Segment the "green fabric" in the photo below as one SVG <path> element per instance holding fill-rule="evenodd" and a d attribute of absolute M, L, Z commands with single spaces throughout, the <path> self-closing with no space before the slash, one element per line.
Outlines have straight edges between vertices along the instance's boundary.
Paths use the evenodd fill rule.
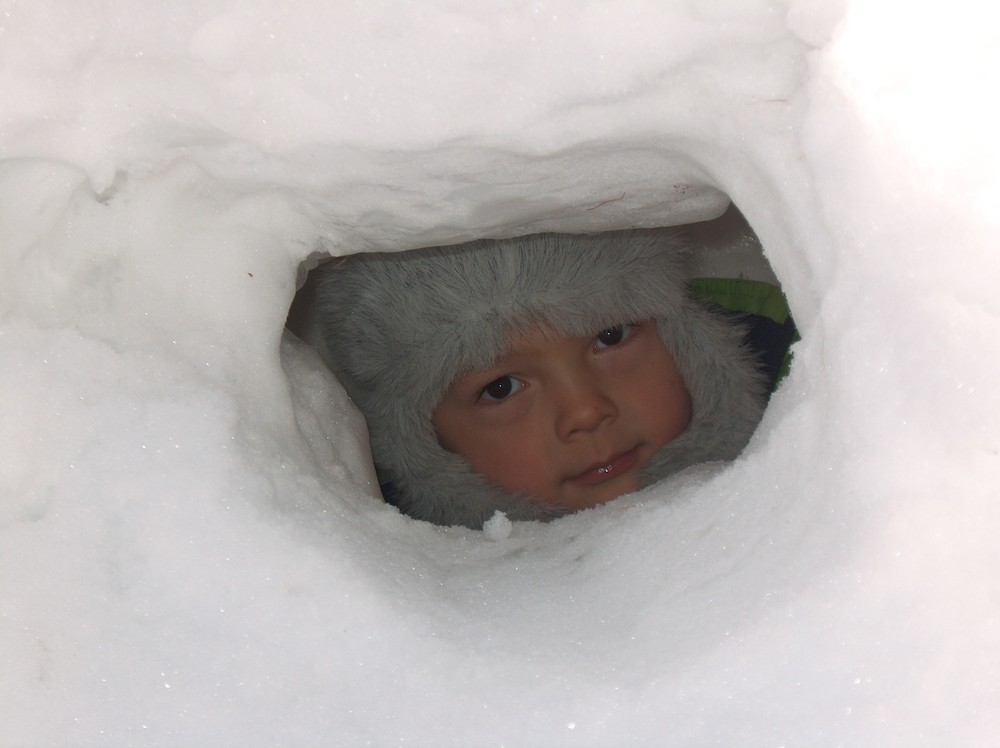
<path fill-rule="evenodd" d="M 717 305 L 728 311 L 765 317 L 780 325 L 785 325 L 790 318 L 790 311 L 786 298 L 779 288 L 767 282 L 736 278 L 695 278 L 690 283 L 691 292 L 694 297 Z M 790 370 L 792 355 L 790 349 L 785 355 L 780 368 L 776 384 L 781 382 Z M 799 334 L 795 332 L 792 342 L 799 340 Z"/>
<path fill-rule="evenodd" d="M 693 295 L 697 298 L 712 302 L 730 311 L 752 314 L 766 317 L 780 324 L 784 324 L 790 315 L 787 301 L 779 288 L 767 282 L 735 278 L 698 278 L 692 280 L 690 284 Z"/>

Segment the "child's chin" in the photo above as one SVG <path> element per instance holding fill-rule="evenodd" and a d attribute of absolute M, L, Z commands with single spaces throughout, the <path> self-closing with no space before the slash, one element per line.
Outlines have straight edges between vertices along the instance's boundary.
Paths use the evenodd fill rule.
<path fill-rule="evenodd" d="M 638 477 L 622 476 L 619 480 L 608 481 L 608 485 L 593 486 L 595 490 L 582 492 L 576 495 L 567 496 L 561 504 L 571 511 L 578 511 L 596 507 L 612 501 L 625 495 L 636 492 L 642 487 Z"/>

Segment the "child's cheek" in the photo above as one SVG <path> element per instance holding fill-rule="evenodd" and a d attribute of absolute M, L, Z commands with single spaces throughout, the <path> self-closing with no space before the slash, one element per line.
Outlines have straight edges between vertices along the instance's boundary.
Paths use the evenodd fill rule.
<path fill-rule="evenodd" d="M 507 462 L 510 469 L 523 470 L 533 465 L 538 456 L 538 452 L 543 450 L 543 437 L 547 432 L 537 410 L 530 396 L 519 395 L 508 402 L 498 404 L 492 403 L 480 409 L 476 419 L 477 442 L 492 455 Z"/>
<path fill-rule="evenodd" d="M 495 427 L 514 427 L 529 416 L 532 410 L 534 395 L 527 387 L 500 402 L 480 401 L 473 406 L 474 416 L 477 420 Z"/>

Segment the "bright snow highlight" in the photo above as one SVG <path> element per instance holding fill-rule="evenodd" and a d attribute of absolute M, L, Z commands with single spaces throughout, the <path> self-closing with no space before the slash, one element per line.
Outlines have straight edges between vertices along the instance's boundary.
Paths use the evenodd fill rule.
<path fill-rule="evenodd" d="M 0 728 L 4 745 L 834 745 L 984 744 L 1000 736 L 1000 532 L 999 223 L 996 19 L 983 4 L 696 2 L 273 3 L 267 0 L 152 3 L 43 0 L 0 7 Z M 803 331 L 794 367 L 745 455 L 726 470 L 697 470 L 633 497 L 546 525 L 496 522 L 487 533 L 433 527 L 404 518 L 378 500 L 362 421 L 313 353 L 281 334 L 303 263 L 319 256 L 550 230 L 587 231 L 691 221 L 721 209 L 724 194 L 736 201 L 762 240 Z"/>

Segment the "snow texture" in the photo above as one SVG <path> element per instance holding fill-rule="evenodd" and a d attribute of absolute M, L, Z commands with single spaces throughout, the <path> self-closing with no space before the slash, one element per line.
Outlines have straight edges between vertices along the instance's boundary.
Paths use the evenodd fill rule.
<path fill-rule="evenodd" d="M 0 3 L 0 727 L 3 746 L 431 745 L 435 746 L 1000 745 L 1000 396 L 994 380 L 1000 367 L 1000 171 L 997 14 L 988 3 L 833 2 L 574 0 L 367 2 L 8 0 Z M 310 349 L 283 334 L 284 318 L 304 270 L 318 257 L 551 230 L 586 231 L 698 221 L 722 210 L 725 194 L 739 206 L 762 241 L 803 333 L 793 368 L 743 457 L 728 467 L 698 469 L 603 507 L 547 524 L 514 523 L 506 537 L 416 523 L 378 501 L 362 420 Z"/>
<path fill-rule="evenodd" d="M 513 522 L 508 519 L 506 515 L 498 510 L 494 514 L 490 519 L 483 523 L 483 533 L 488 539 L 499 542 L 509 537 L 513 529 Z"/>

